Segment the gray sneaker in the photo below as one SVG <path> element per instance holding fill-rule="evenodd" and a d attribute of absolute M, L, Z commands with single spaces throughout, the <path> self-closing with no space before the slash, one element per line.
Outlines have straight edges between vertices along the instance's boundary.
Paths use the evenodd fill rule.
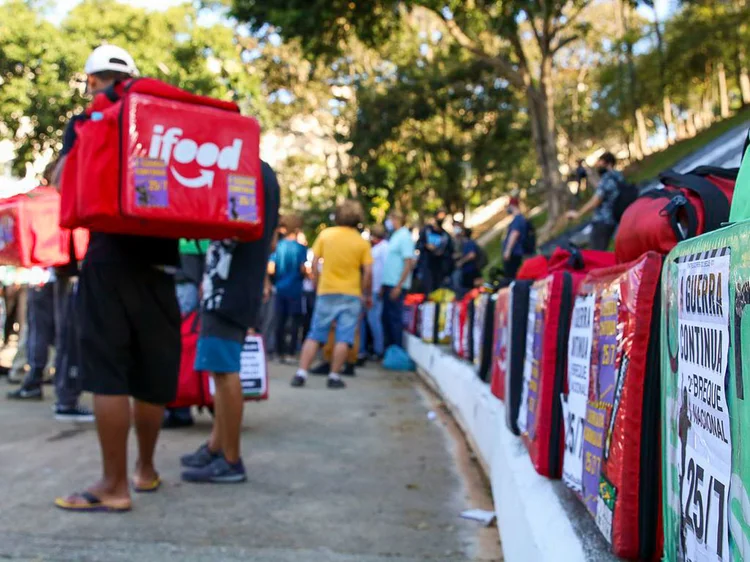
<path fill-rule="evenodd" d="M 202 468 L 198 468 L 186 471 L 182 473 L 182 480 L 186 482 L 195 483 L 241 483 L 247 480 L 246 472 L 241 458 L 236 464 L 229 464 L 222 454 L 213 460 L 210 464 Z"/>
<path fill-rule="evenodd" d="M 181 465 L 186 468 L 192 468 L 199 469 L 204 468 L 212 463 L 216 458 L 223 458 L 221 454 L 210 451 L 207 444 L 203 444 L 193 453 L 185 455 L 181 457 Z"/>

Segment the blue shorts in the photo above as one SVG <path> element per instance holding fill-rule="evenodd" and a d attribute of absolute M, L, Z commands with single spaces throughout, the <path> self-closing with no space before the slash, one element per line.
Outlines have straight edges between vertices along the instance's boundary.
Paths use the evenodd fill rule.
<path fill-rule="evenodd" d="M 201 316 L 201 330 L 197 345 L 195 364 L 196 370 L 220 374 L 238 373 L 240 369 L 240 358 L 245 337 L 247 330 L 215 314 L 204 312 Z"/>
<path fill-rule="evenodd" d="M 335 323 L 335 343 L 345 343 L 352 346 L 355 340 L 356 331 L 359 322 L 362 305 L 360 297 L 340 294 L 327 294 L 318 296 L 316 300 L 309 334 L 307 338 L 325 344 L 328 340 L 331 327 Z"/>

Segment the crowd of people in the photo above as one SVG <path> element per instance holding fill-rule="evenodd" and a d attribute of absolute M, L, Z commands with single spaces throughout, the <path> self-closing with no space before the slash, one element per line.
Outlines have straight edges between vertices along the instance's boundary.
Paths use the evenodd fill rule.
<path fill-rule="evenodd" d="M 455 221 L 446 229 L 447 212 L 441 210 L 417 230 L 402 212 L 392 209 L 383 224 L 367 225 L 361 203 L 348 199 L 336 207 L 334 225 L 319 232 L 309 250 L 300 216 L 288 215 L 279 218 L 280 189 L 272 168 L 263 162 L 264 232 L 255 242 L 182 240 L 92 232 L 85 258 L 79 263 L 72 247 L 69 265 L 44 272 L 24 290 L 15 284 L 7 285 L 4 296 L 14 320 L 6 325 L 6 333 L 20 325 L 17 357 L 8 375 L 21 386 L 7 395 L 10 400 L 41 400 L 50 369 L 50 350 L 55 348 L 54 373 L 57 419 L 95 422 L 102 454 L 102 479 L 78 493 L 56 499 L 57 507 L 70 511 L 122 512 L 131 509 L 131 492 L 152 492 L 162 484 L 153 459 L 160 428 L 192 424 L 190 408 L 165 410 L 176 396 L 181 355 L 181 323 L 190 315 L 199 312 L 200 328 L 194 368 L 211 374 L 215 387 L 215 418 L 209 440 L 181 458 L 186 482 L 237 483 L 247 479 L 240 449 L 243 400 L 240 357 L 247 332 L 253 330 L 265 335 L 268 351 L 282 363 L 299 363 L 291 384 L 296 388 L 307 386 L 310 373 L 326 373 L 328 389 L 346 388 L 342 375 L 353 374 L 356 360 L 380 359 L 391 346 L 402 346 L 404 297 L 411 291 L 428 293 L 448 286 L 460 296 L 480 283 L 488 259 L 470 229 Z M 122 48 L 108 45 L 97 48 L 86 61 L 87 92 L 94 96 L 138 75 L 134 59 Z M 515 197 L 507 207 L 512 218 L 503 247 L 504 276 L 514 277 L 524 255 L 534 251 L 535 236 Z M 611 233 L 609 207 L 617 178 L 608 156 L 601 159 L 608 167 L 591 205 L 596 206 L 595 238 L 601 246 Z M 57 186 L 77 138 L 77 124 L 87 116 L 74 116 L 65 131 L 62 150 L 46 179 Z M 127 442 L 132 423 L 137 436 L 138 454 L 132 479 L 128 477 Z M 322 345 L 332 347 L 325 366 L 313 367 Z M 93 393 L 93 413 L 79 404 L 82 391 Z"/>

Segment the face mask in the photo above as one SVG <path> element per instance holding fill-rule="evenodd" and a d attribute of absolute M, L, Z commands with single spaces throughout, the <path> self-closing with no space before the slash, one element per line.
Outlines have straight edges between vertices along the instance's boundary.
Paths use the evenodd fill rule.
<path fill-rule="evenodd" d="M 602 176 L 609 172 L 609 168 L 605 167 L 598 167 L 597 169 L 597 173 L 601 176 Z"/>
<path fill-rule="evenodd" d="M 384 225 L 387 231 L 389 232 L 393 232 L 395 228 L 393 223 L 391 219 L 389 218 L 385 220 Z"/>
<path fill-rule="evenodd" d="M 455 234 L 458 236 L 459 236 L 463 233 L 463 229 L 459 227 L 456 227 L 454 230 Z"/>

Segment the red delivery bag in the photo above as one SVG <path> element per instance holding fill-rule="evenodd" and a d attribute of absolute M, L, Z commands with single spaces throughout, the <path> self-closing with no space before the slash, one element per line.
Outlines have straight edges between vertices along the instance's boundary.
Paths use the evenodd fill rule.
<path fill-rule="evenodd" d="M 532 285 L 529 296 L 529 310 L 521 403 L 519 408 L 518 425 L 534 466 L 538 473 L 549 478 L 561 478 L 563 447 L 563 425 L 560 395 L 566 392 L 567 348 L 574 294 L 588 271 L 598 267 L 614 265 L 614 254 L 597 251 L 581 251 L 574 248 L 570 250 L 557 249 L 550 260 L 550 274 Z"/>
<path fill-rule="evenodd" d="M 590 272 L 578 290 L 568 351 L 569 393 L 562 399 L 566 415 L 566 448 L 564 458 L 564 480 L 577 491 L 616 555 L 630 559 L 650 560 L 660 558 L 662 548 L 660 486 L 660 278 L 663 256 L 650 251 L 635 262 Z M 587 373 L 583 367 L 588 360 L 591 368 Z"/>
<path fill-rule="evenodd" d="M 479 296 L 479 289 L 473 289 L 466 294 L 456 305 L 457 331 L 455 328 L 453 333 L 454 343 L 454 349 L 458 357 L 469 361 L 473 361 L 473 330 L 474 308 L 474 300 Z"/>
<path fill-rule="evenodd" d="M 70 231 L 59 228 L 60 206 L 60 196 L 54 188 L 40 186 L 25 194 L 20 194 L 0 201 L 0 264 L 22 267 L 49 267 L 67 264 L 70 260 Z M 88 232 L 78 229 L 74 234 L 77 258 L 82 260 L 88 241 Z"/>
<path fill-rule="evenodd" d="M 403 315 L 403 324 L 405 331 L 416 336 L 420 323 L 420 305 L 426 301 L 426 295 L 414 293 L 406 296 L 404 300 Z"/>
<path fill-rule="evenodd" d="M 537 280 L 547 275 L 549 267 L 549 259 L 543 255 L 538 255 L 527 259 L 523 262 L 516 276 L 516 280 Z"/>
<path fill-rule="evenodd" d="M 626 263 L 635 260 L 648 251 L 653 251 L 666 255 L 680 241 L 718 229 L 728 220 L 738 169 L 727 169 L 711 167 L 700 167 L 686 174 L 670 171 L 659 176 L 664 188 L 649 190 L 641 194 L 623 213 L 615 238 L 615 252 L 618 263 Z"/>
<path fill-rule="evenodd" d="M 263 234 L 264 199 L 259 151 L 260 127 L 254 119 L 240 115 L 236 104 L 195 95 L 153 79 L 144 78 L 125 81 L 97 95 L 75 127 L 77 138 L 63 171 L 61 224 L 67 228 L 84 227 L 93 231 L 173 238 L 235 238 L 245 241 L 258 240 Z"/>
<path fill-rule="evenodd" d="M 194 370 L 199 334 L 199 318 L 196 312 L 182 319 L 182 350 L 177 395 L 174 401 L 167 406 L 171 408 L 195 406 L 204 407 L 214 407 L 215 384 L 209 373 Z M 245 339 L 241 353 L 240 377 L 245 401 L 260 401 L 268 399 L 269 393 L 267 359 L 262 336 L 248 333 Z"/>
<path fill-rule="evenodd" d="M 491 370 L 491 391 L 499 400 L 505 400 L 506 374 L 509 367 L 509 340 L 510 327 L 509 322 L 511 287 L 506 287 L 497 292 L 495 306 L 495 316 L 493 330 L 493 336 Z"/>

